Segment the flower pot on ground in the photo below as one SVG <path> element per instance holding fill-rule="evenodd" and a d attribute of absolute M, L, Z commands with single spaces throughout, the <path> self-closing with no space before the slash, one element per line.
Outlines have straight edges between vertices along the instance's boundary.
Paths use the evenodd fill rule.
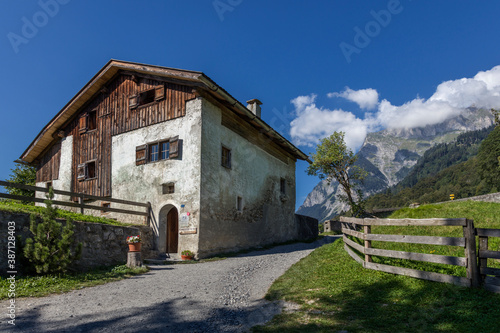
<path fill-rule="evenodd" d="M 181 259 L 184 260 L 192 260 L 194 256 L 194 253 L 188 250 L 185 250 L 181 252 Z"/>
<path fill-rule="evenodd" d="M 140 252 L 141 250 L 141 240 L 140 235 L 136 235 L 138 236 L 131 236 L 127 237 L 127 240 L 126 240 L 129 247 L 129 251 L 132 252 Z"/>

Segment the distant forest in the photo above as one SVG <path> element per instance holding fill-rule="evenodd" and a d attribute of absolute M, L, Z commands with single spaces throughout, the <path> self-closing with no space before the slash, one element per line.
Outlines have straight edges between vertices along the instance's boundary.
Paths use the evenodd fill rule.
<path fill-rule="evenodd" d="M 445 201 L 449 200 L 450 194 L 454 194 L 456 199 L 500 191 L 500 168 L 498 164 L 498 156 L 500 156 L 500 127 L 492 126 L 481 130 L 468 132 L 459 135 L 454 142 L 439 144 L 427 150 L 403 180 L 396 185 L 369 197 L 366 202 L 366 210 L 379 208 L 404 207 L 412 203 L 428 203 Z"/>

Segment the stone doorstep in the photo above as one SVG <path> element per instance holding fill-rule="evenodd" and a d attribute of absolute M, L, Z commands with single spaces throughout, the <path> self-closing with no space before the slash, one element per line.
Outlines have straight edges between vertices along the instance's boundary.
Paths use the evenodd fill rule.
<path fill-rule="evenodd" d="M 144 263 L 148 264 L 159 265 L 165 264 L 178 262 L 182 262 L 183 261 L 181 258 L 179 253 L 173 253 L 168 256 L 171 256 L 167 258 L 165 253 L 163 253 L 153 258 L 144 259 Z"/>

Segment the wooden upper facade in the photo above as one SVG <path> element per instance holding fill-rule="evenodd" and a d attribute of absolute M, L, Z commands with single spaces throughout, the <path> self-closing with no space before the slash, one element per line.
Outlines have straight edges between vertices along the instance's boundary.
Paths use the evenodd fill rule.
<path fill-rule="evenodd" d="M 230 121 L 232 129 L 237 129 L 239 122 L 245 128 L 253 129 L 257 133 L 264 133 L 254 143 L 281 159 L 288 156 L 294 159 L 307 160 L 307 156 L 299 150 L 216 84 L 203 73 L 111 60 L 44 128 L 21 156 L 22 161 L 37 165 L 37 182 L 47 182 L 58 178 L 61 153 L 61 138 L 72 135 L 72 191 L 99 196 L 111 196 L 111 152 L 113 136 L 180 117 L 186 115 L 186 102 L 200 96 L 229 111 L 230 118 L 225 117 L 223 122 Z"/>

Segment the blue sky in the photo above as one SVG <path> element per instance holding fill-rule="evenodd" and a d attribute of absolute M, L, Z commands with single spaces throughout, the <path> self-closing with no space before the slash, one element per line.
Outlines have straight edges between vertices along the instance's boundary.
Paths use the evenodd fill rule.
<path fill-rule="evenodd" d="M 0 39 L 2 72 L 0 83 L 3 99 L 0 133 L 1 147 L 0 179 L 7 178 L 14 163 L 40 130 L 110 58 L 178 68 L 202 71 L 242 102 L 254 98 L 261 99 L 263 119 L 309 154 L 318 138 L 334 130 L 346 130 L 349 146 L 358 149 L 366 133 L 388 127 L 425 125 L 454 115 L 469 104 L 491 107 L 498 105 L 500 78 L 500 43 L 497 35 L 500 30 L 500 3 L 492 1 L 323 1 L 200 0 L 196 1 L 113 1 L 43 0 L 39 1 L 9 1 L 0 15 Z M 297 205 L 301 203 L 319 180 L 305 174 L 306 163 L 297 163 Z"/>

